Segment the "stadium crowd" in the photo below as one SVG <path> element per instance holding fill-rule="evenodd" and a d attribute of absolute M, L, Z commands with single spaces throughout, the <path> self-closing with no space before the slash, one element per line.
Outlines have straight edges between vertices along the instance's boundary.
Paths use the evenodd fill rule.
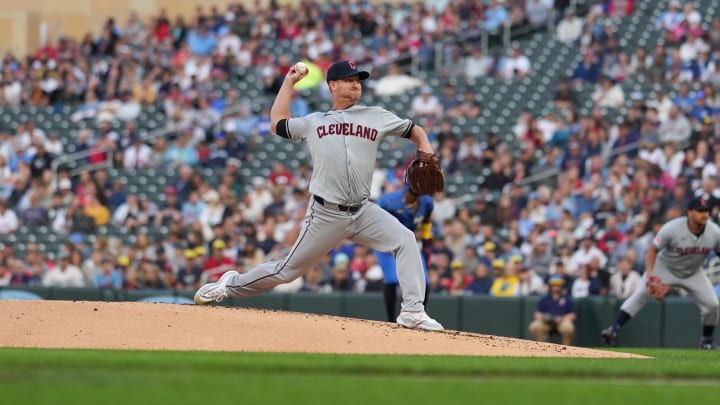
<path fill-rule="evenodd" d="M 171 166 L 178 172 L 159 200 L 131 193 L 104 168 L 74 176 L 66 169 L 53 176 L 50 163 L 70 146 L 34 124 L 32 115 L 18 126 L 0 131 L 0 235 L 8 236 L 21 227 L 46 227 L 70 240 L 56 252 L 46 252 L 29 242 L 20 256 L 10 242 L 0 248 L 0 285 L 94 286 L 131 289 L 158 288 L 196 289 L 201 280 L 218 278 L 227 265 L 247 269 L 286 252 L 296 238 L 306 209 L 310 161 L 293 170 L 279 160 L 268 177 L 243 178 L 239 172 L 269 132 L 268 103 L 294 59 L 272 53 L 272 44 L 288 43 L 321 74 L 333 60 L 347 59 L 377 67 L 367 85 L 367 94 L 383 96 L 420 89 L 407 114 L 428 129 L 448 175 L 461 174 L 465 165 L 476 164 L 490 169 L 468 204 L 455 195 L 435 194 L 433 254 L 428 273 L 433 294 L 481 294 L 516 296 L 545 293 L 550 275 L 562 276 L 572 298 L 608 294 L 626 298 L 638 285 L 647 245 L 663 222 L 683 214 L 683 206 L 690 196 L 703 194 L 713 201 L 715 219 L 720 202 L 720 145 L 717 141 L 720 107 L 720 18 L 707 27 L 692 4 L 672 1 L 657 21 L 657 33 L 665 42 L 652 49 L 622 49 L 616 27 L 634 11 L 633 0 L 595 1 L 581 16 L 565 1 L 531 0 L 440 0 L 421 3 L 371 6 L 369 2 L 301 3 L 298 7 L 230 4 L 226 10 L 199 7 L 191 20 L 170 16 L 166 10 L 145 21 L 132 12 L 122 26 L 110 17 L 100 33 L 79 39 L 63 37 L 22 58 L 9 52 L 2 58 L 1 106 L 35 106 L 72 111 L 72 120 L 81 126 L 71 150 L 91 152 L 87 163 L 104 163 L 112 149 L 112 167 L 141 171 Z M 581 59 L 571 75 L 559 81 L 552 104 L 539 115 L 525 110 L 512 128 L 519 147 L 517 152 L 495 132 L 483 138 L 456 132 L 452 120 L 477 118 L 484 107 L 471 88 L 459 90 L 451 85 L 435 88 L 409 73 L 403 59 L 412 54 L 422 72 L 440 77 L 513 79 L 538 76 L 520 46 L 487 56 L 477 40 L 457 40 L 506 25 L 544 30 L 550 21 L 558 41 L 576 44 Z M 382 273 L 373 254 L 364 247 L 343 241 L 301 279 L 281 287 L 285 291 L 370 291 L 382 289 Z M 206 84 L 222 82 L 241 71 L 263 84 L 255 102 L 244 104 L 241 90 L 209 91 Z M 164 135 L 147 140 L 135 121 L 144 107 L 158 105 L 167 119 Z M 403 186 L 402 165 L 390 169 L 377 166 L 372 199 Z M 449 63 L 437 72 L 433 70 L 437 41 L 448 41 Z M 577 89 L 592 87 L 593 110 L 581 116 Z M 653 94 L 625 93 L 628 84 L 641 80 L 659 84 Z M 299 91 L 293 102 L 293 115 L 304 115 L 312 106 Z M 121 228 L 133 240 L 99 235 L 96 229 L 107 226 Z M 224 169 L 217 182 L 209 182 L 198 172 L 205 167 Z M 604 115 L 607 108 L 628 110 L 617 123 Z M 167 230 L 157 239 L 140 230 L 151 227 Z M 320 76 L 319 86 L 309 89 L 321 99 L 327 95 Z M 539 182 L 526 183 L 531 175 L 539 175 Z"/>

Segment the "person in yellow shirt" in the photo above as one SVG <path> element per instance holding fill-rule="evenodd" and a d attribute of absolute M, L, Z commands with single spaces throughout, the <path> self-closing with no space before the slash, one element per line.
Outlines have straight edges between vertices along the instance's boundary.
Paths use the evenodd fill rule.
<path fill-rule="evenodd" d="M 95 226 L 104 226 L 109 222 L 110 218 L 110 212 L 108 208 L 100 203 L 94 195 L 90 194 L 88 197 L 88 202 L 85 208 L 85 215 L 91 217 L 95 222 Z"/>
<path fill-rule="evenodd" d="M 519 279 L 517 275 L 517 266 L 512 257 L 510 261 L 507 265 L 500 259 L 496 259 L 493 263 L 493 267 L 497 269 L 501 265 L 503 266 L 502 275 L 494 280 L 490 292 L 491 296 L 504 297 L 513 297 L 518 295 Z"/>
<path fill-rule="evenodd" d="M 132 90 L 133 95 L 133 99 L 141 104 L 147 105 L 154 104 L 157 98 L 157 93 L 155 88 L 152 82 L 152 76 L 148 76 L 138 83 L 135 83 Z"/>

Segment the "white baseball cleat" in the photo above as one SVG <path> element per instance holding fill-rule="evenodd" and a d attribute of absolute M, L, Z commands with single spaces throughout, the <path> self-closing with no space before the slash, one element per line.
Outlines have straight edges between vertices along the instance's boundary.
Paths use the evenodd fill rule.
<path fill-rule="evenodd" d="M 220 302 L 227 297 L 227 291 L 226 286 L 230 278 L 235 275 L 240 275 L 236 270 L 231 270 L 224 273 L 217 282 L 205 284 L 199 289 L 194 296 L 194 303 L 200 305 L 206 305 L 215 302 Z"/>
<path fill-rule="evenodd" d="M 412 312 L 402 311 L 396 320 L 398 324 L 404 327 L 414 329 L 419 329 L 431 331 L 440 331 L 444 330 L 443 326 L 439 322 L 428 316 L 425 311 L 417 312 Z"/>

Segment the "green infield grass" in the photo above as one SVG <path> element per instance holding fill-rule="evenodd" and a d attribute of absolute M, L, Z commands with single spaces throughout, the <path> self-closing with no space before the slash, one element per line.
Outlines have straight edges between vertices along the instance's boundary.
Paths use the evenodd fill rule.
<path fill-rule="evenodd" d="M 435 404 L 456 403 L 479 404 L 563 404 L 584 405 L 605 403 L 616 404 L 676 404 L 692 399 L 702 399 L 714 404 L 720 400 L 720 351 L 627 349 L 625 351 L 654 357 L 646 360 L 519 358 L 437 356 L 404 356 L 136 351 L 0 349 L 0 404 L 304 404 Z"/>

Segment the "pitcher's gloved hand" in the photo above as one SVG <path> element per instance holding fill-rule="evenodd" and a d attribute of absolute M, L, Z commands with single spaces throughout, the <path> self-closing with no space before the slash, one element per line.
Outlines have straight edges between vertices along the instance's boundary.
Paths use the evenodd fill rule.
<path fill-rule="evenodd" d="M 413 193 L 417 195 L 427 195 L 444 190 L 444 175 L 438 157 L 433 153 L 424 152 L 417 150 L 415 159 L 410 164 L 406 170 L 406 182 Z"/>

